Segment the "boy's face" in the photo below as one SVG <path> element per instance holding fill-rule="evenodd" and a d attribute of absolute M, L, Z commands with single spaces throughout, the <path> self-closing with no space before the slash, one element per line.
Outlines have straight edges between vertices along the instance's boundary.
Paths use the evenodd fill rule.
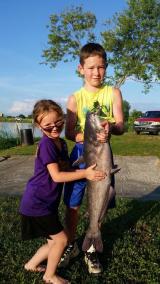
<path fill-rule="evenodd" d="M 106 65 L 103 59 L 103 58 L 98 55 L 94 55 L 87 58 L 85 60 L 83 65 L 79 65 L 79 67 L 78 69 L 81 75 L 84 76 L 85 84 L 91 87 L 100 87 L 103 81 L 105 74 L 106 69 Z"/>

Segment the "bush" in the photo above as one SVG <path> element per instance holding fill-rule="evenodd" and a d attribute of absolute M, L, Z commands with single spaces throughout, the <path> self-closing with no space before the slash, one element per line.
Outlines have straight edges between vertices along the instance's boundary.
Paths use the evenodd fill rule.
<path fill-rule="evenodd" d="M 6 132 L 4 131 L 0 131 L 0 150 L 5 149 L 6 149 L 19 145 L 20 142 L 19 139 L 12 136 Z"/>

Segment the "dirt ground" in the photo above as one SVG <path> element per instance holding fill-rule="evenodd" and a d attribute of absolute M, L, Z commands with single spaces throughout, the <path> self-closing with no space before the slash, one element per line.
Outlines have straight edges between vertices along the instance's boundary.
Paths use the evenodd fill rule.
<path fill-rule="evenodd" d="M 144 200 L 160 200 L 160 159 L 156 157 L 152 156 L 143 157 L 137 156 L 115 156 L 115 163 L 122 169 L 116 175 L 116 191 L 118 196 L 136 198 Z M 34 156 L 13 156 L 7 159 L 0 157 L 0 194 L 21 195 L 23 192 L 26 183 L 33 173 L 34 165 Z"/>

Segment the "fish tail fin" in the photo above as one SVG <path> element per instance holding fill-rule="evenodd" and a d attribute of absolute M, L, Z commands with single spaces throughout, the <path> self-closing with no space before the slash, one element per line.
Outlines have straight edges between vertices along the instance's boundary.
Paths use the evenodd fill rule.
<path fill-rule="evenodd" d="M 103 252 L 103 244 L 101 236 L 101 233 L 99 229 L 99 232 L 94 235 L 88 234 L 86 234 L 86 235 L 83 242 L 82 246 L 82 250 L 85 251 L 89 250 L 89 248 L 93 245 L 96 251 L 99 252 Z"/>

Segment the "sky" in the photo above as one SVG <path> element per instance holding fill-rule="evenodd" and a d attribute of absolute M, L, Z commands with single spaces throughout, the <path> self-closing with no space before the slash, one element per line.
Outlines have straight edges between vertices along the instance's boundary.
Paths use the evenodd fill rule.
<path fill-rule="evenodd" d="M 42 51 L 47 48 L 48 34 L 50 30 L 46 27 L 49 23 L 49 18 L 51 14 L 59 14 L 73 6 L 82 5 L 85 11 L 89 11 L 95 14 L 98 22 L 96 30 L 97 36 L 104 29 L 104 25 L 105 20 L 111 18 L 117 12 L 121 12 L 127 7 L 126 0 L 84 0 L 80 1 L 66 0 L 0 0 L 0 94 L 0 111 L 5 115 L 11 115 L 15 116 L 21 114 L 27 115 L 31 113 L 35 102 L 40 99 L 53 99 L 62 105 L 65 110 L 67 97 L 82 86 L 82 80 L 76 75 L 75 71 L 79 60 L 67 63 L 58 63 L 57 67 L 53 69 L 44 64 L 40 64 L 43 60 L 42 55 Z M 143 89 L 143 85 L 134 81 L 128 80 L 121 88 L 123 99 L 128 101 L 132 109 L 143 111 L 160 109 L 160 85 L 155 85 L 147 95 L 142 93 Z"/>

